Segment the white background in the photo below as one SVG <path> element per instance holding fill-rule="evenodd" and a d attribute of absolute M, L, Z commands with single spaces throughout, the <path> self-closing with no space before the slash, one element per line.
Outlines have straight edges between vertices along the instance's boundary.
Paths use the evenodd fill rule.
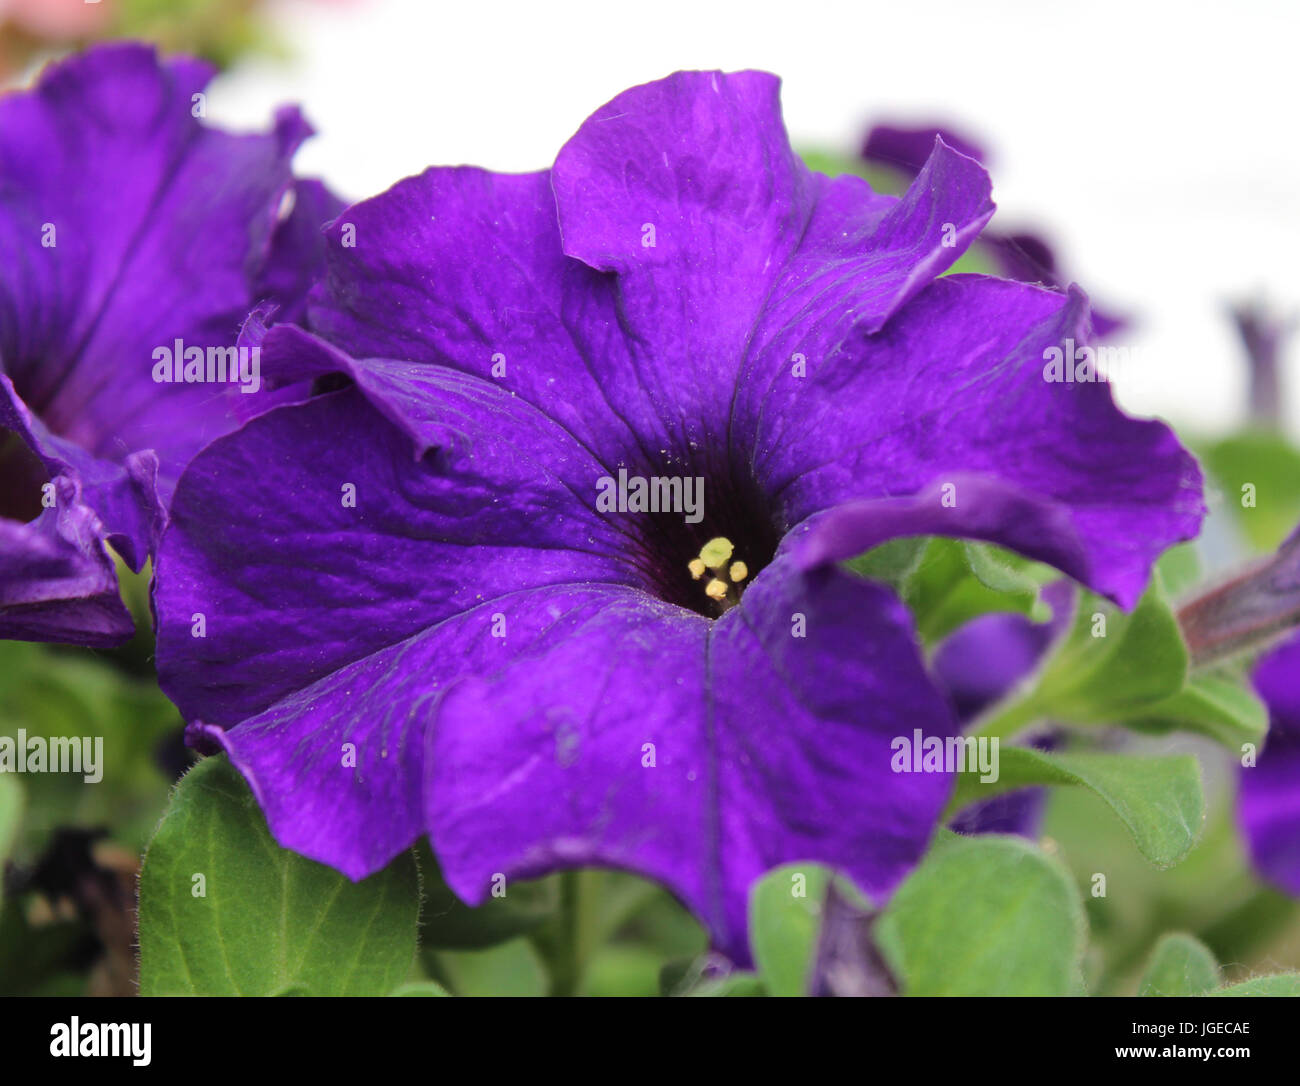
<path fill-rule="evenodd" d="M 544 167 L 589 112 L 623 89 L 682 68 L 765 68 L 783 76 L 786 122 L 796 146 L 854 150 L 870 121 L 947 121 L 969 131 L 990 149 L 999 226 L 1042 226 L 1056 241 L 1067 270 L 1099 302 L 1137 315 L 1139 326 L 1115 341 L 1145 353 L 1145 373 L 1120 383 L 1121 402 L 1135 412 L 1160 414 L 1194 430 L 1223 431 L 1245 418 L 1244 362 L 1223 306 L 1232 299 L 1264 291 L 1282 312 L 1300 311 L 1300 10 L 1298 2 L 1017 2 L 887 2 L 663 0 L 654 3 L 379 0 L 334 3 L 280 0 L 273 16 L 292 57 L 251 62 L 223 77 L 210 98 L 214 119 L 259 126 L 278 102 L 299 100 L 320 132 L 297 159 L 302 172 L 321 174 L 349 199 L 371 195 L 430 164 L 472 163 L 507 171 Z M 1286 395 L 1290 417 L 1300 426 L 1300 372 Z"/>

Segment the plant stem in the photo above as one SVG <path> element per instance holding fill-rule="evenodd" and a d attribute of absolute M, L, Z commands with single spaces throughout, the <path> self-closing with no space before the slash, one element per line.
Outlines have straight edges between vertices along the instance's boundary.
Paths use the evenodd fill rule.
<path fill-rule="evenodd" d="M 546 963 L 550 976 L 550 994 L 554 996 L 575 996 L 580 989 L 592 947 L 595 898 L 591 891 L 593 878 L 599 876 L 599 872 L 567 871 L 558 875 L 560 899 L 555 919 L 533 938 Z"/>
<path fill-rule="evenodd" d="M 1035 700 L 1032 695 L 1012 700 L 1003 706 L 996 707 L 992 713 L 977 720 L 974 726 L 965 732 L 966 736 L 1009 738 L 1038 721 L 1042 715 Z"/>

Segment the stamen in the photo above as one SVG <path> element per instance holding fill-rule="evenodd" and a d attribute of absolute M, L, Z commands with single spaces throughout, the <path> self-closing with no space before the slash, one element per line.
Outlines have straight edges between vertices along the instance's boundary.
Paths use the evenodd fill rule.
<path fill-rule="evenodd" d="M 736 549 L 730 539 L 720 536 L 711 539 L 701 548 L 699 555 L 687 564 L 693 579 L 697 581 L 705 578 L 706 573 L 711 573 L 704 585 L 705 596 L 724 611 L 735 605 L 740 599 L 741 585 L 749 576 L 749 566 L 742 560 L 731 561 Z"/>

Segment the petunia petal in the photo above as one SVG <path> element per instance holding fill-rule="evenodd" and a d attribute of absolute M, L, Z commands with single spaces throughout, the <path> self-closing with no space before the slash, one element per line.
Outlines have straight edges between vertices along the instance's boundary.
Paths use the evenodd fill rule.
<path fill-rule="evenodd" d="M 1047 350 L 1087 345 L 1087 302 L 1077 290 L 1065 295 L 979 276 L 953 276 L 934 281 L 875 336 L 856 333 L 829 356 L 809 346 L 806 377 L 780 372 L 766 392 L 755 441 L 756 472 L 791 524 L 808 521 L 796 544 L 803 565 L 846 558 L 892 536 L 933 533 L 988 539 L 1049 563 L 1128 607 L 1139 597 L 1155 557 L 1173 543 L 1196 535 L 1203 512 L 1200 469 L 1167 427 L 1156 421 L 1130 419 L 1115 407 L 1106 384 L 1045 380 Z"/>
<path fill-rule="evenodd" d="M 232 725 L 349 664 L 504 593 L 567 582 L 628 582 L 635 574 L 617 527 L 600 519 L 566 472 L 566 452 L 553 425 L 500 389 L 452 371 L 426 367 L 429 418 L 419 445 L 372 408 L 356 388 L 273 410 L 201 452 L 182 477 L 159 553 L 155 594 L 160 638 L 158 664 L 163 687 L 188 717 L 216 725 Z M 583 462 L 567 462 L 586 481 L 593 477 Z M 204 637 L 190 636 L 198 614 L 203 614 Z"/>
<path fill-rule="evenodd" d="M 75 481 L 63 475 L 52 480 L 55 504 L 27 523 L 0 518 L 0 638 L 36 641 L 73 642 L 94 647 L 111 647 L 129 639 L 135 627 L 121 599 L 115 567 L 102 542 L 102 526 L 94 513 L 82 501 Z"/>
<path fill-rule="evenodd" d="M 965 624 L 944 639 L 934 653 L 933 666 L 936 676 L 952 698 L 959 720 L 967 723 L 994 702 L 1005 696 L 1038 665 L 1048 645 L 1062 630 L 1070 615 L 1069 594 L 1055 609 L 1051 622 L 1037 623 L 1020 614 L 996 613 L 982 615 Z"/>
<path fill-rule="evenodd" d="M 114 464 L 136 451 L 151 449 L 159 454 L 161 487 L 165 495 L 188 456 L 235 423 L 217 390 L 201 385 L 159 385 L 152 380 L 153 352 L 181 338 L 188 347 L 230 346 L 252 299 L 254 274 L 265 259 L 279 201 L 290 182 L 289 159 L 309 130 L 295 110 L 281 111 L 272 133 L 239 137 L 203 126 L 197 118 L 209 67 L 190 60 L 160 61 L 149 46 L 107 45 L 50 67 L 32 92 L 8 95 L 0 103 L 0 239 L 8 258 L 0 268 L 0 362 L 26 403 L 53 433 Z"/>
<path fill-rule="evenodd" d="M 310 302 L 310 327 L 352 355 L 446 364 L 495 381 L 554 417 L 608 463 L 663 466 L 691 459 L 697 449 L 720 446 L 755 346 L 785 336 L 792 322 L 817 322 L 842 334 L 855 323 L 873 330 L 961 254 L 992 212 L 987 174 L 977 164 L 941 144 L 903 201 L 876 194 L 857 178 L 828 179 L 808 172 L 790 150 L 780 118 L 775 77 L 752 73 L 683 73 L 628 92 L 596 113 L 561 152 L 551 174 L 500 175 L 469 168 L 429 170 L 347 210 L 330 228 L 329 274 Z"/>
<path fill-rule="evenodd" d="M 946 144 L 968 157 L 980 162 L 987 161 L 983 147 L 951 128 L 939 126 L 923 127 L 902 127 L 886 124 L 877 124 L 870 130 L 864 140 L 860 154 L 864 160 L 889 165 L 910 176 L 919 172 L 930 155 L 936 135 Z"/>
<path fill-rule="evenodd" d="M 1270 731 L 1256 765 L 1240 770 L 1238 814 L 1254 865 L 1266 879 L 1293 895 L 1300 896 L 1300 639 L 1292 639 L 1268 654 L 1255 668 L 1254 685 L 1270 711 Z"/>
<path fill-rule="evenodd" d="M 733 398 L 744 396 L 755 354 L 788 337 L 791 324 L 818 323 L 841 332 L 856 324 L 874 331 L 904 302 L 958 257 L 992 215 L 988 177 L 978 164 L 937 142 L 926 167 L 901 202 L 875 194 L 857 177 L 830 179 L 808 172 L 790 150 L 780 115 L 777 79 L 764 73 L 686 72 L 622 93 L 590 118 L 557 157 L 553 177 L 565 252 L 618 277 L 620 319 L 652 362 L 639 370 L 654 403 L 671 403 L 684 420 L 680 441 L 703 443 L 723 436 L 722 416 L 731 421 Z"/>
<path fill-rule="evenodd" d="M 261 271 L 257 294 L 262 299 L 276 305 L 275 320 L 282 323 L 301 324 L 306 318 L 308 293 L 324 275 L 328 249 L 325 229 L 347 205 L 318 179 L 300 179 L 293 184 L 293 208 L 275 227 L 267 260 Z"/>
<path fill-rule="evenodd" d="M 778 80 L 767 72 L 683 72 L 624 92 L 595 112 L 559 152 L 552 174 L 565 252 L 594 268 L 618 275 L 621 319 L 629 336 L 642 345 L 654 363 L 643 375 L 656 402 L 673 402 L 683 416 L 717 427 L 729 401 L 739 361 L 769 289 L 797 248 L 814 203 L 817 184 L 791 150 L 781 117 Z M 688 440 L 708 437 L 703 426 L 690 432 Z"/>
<path fill-rule="evenodd" d="M 859 153 L 866 162 L 886 165 L 907 177 L 913 177 L 922 169 L 936 137 L 965 155 L 982 163 L 990 162 L 982 147 L 952 129 L 943 126 L 903 127 L 881 124 L 871 128 Z M 1065 289 L 1071 280 L 1060 272 L 1052 247 L 1039 233 L 1004 233 L 995 229 L 987 229 L 978 237 L 982 252 L 992 258 L 1001 276 L 1023 282 L 1040 284 L 1057 289 Z M 1093 307 L 1092 329 L 1097 338 L 1105 339 L 1128 324 L 1127 318 Z"/>
<path fill-rule="evenodd" d="M 49 476 L 66 475 L 76 480 L 78 499 L 94 511 L 105 541 L 114 546 L 133 571 L 140 571 L 165 520 L 157 488 L 157 458 L 151 450 L 131 453 L 118 462 L 99 458 L 72 442 L 56 436 L 24 405 L 10 379 L 0 372 L 0 427 L 9 430 L 40 460 Z"/>
<path fill-rule="evenodd" d="M 705 921 L 718 947 L 740 962 L 748 961 L 746 898 L 751 882 L 776 863 L 804 860 L 836 865 L 876 897 L 887 895 L 924 850 L 952 782 L 946 773 L 897 775 L 891 770 L 892 740 L 922 727 L 927 735 L 952 735 L 955 724 L 919 660 L 906 609 L 887 590 L 831 568 L 804 574 L 780 561 L 764 571 L 734 608 L 716 623 L 635 594 L 611 595 L 601 612 L 559 624 L 545 649 L 511 662 L 494 675 L 464 680 L 445 694 L 429 747 L 428 825 L 448 883 L 469 903 L 483 900 L 496 873 L 518 878 L 593 862 L 627 868 L 662 879 Z"/>
<path fill-rule="evenodd" d="M 550 643 L 555 628 L 576 617 L 600 614 L 612 590 L 600 586 L 559 586 L 500 594 L 423 628 L 404 640 L 382 647 L 336 669 L 228 730 L 195 721 L 187 733 L 191 744 L 223 749 L 248 780 L 279 843 L 359 879 L 380 869 L 424 832 L 423 794 L 426 735 L 434 725 L 443 692 L 463 673 L 487 673 Z"/>
<path fill-rule="evenodd" d="M 641 449 L 659 448 L 664 423 L 641 383 L 643 359 L 623 336 L 614 292 L 607 278 L 562 254 L 549 173 L 502 175 L 471 168 L 435 168 L 351 207 L 329 227 L 328 276 L 310 297 L 309 327 L 352 356 L 448 365 L 493 382 L 553 417 L 599 457 L 628 459 Z"/>

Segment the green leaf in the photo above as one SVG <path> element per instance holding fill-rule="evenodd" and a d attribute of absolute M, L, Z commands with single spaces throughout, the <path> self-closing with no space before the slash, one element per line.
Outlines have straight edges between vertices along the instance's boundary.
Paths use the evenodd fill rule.
<path fill-rule="evenodd" d="M 923 863 L 900 887 L 875 926 L 879 948 L 908 995 L 1067 995 L 1079 992 L 1086 925 L 1079 893 L 1060 864 L 1022 838 L 989 835 L 965 838 L 943 833 Z"/>
<path fill-rule="evenodd" d="M 504 996 L 537 997 L 547 995 L 548 981 L 545 966 L 530 941 L 522 937 L 484 950 L 474 951 L 424 951 L 425 960 L 435 968 L 431 969 L 453 994 L 464 997 Z"/>
<path fill-rule="evenodd" d="M 745 972 L 734 972 L 725 977 L 709 980 L 701 983 L 686 994 L 692 997 L 761 997 L 768 994 L 762 981 L 756 974 Z"/>
<path fill-rule="evenodd" d="M 1199 450 L 1202 459 L 1210 474 L 1223 490 L 1222 503 L 1253 545 L 1262 552 L 1274 551 L 1300 519 L 1300 452 L 1279 434 L 1256 429 L 1230 437 Z"/>
<path fill-rule="evenodd" d="M 1148 588 L 1131 613 L 1127 614 L 1091 593 L 1078 592 L 1071 626 L 1051 650 L 1032 684 L 992 708 L 972 729 L 974 734 L 1007 737 L 1044 718 L 1067 724 L 1107 724 L 1126 719 L 1138 719 L 1185 689 L 1190 658 L 1157 569 Z"/>
<path fill-rule="evenodd" d="M 416 952 L 419 899 L 418 871 L 412 854 L 406 852 L 384 870 L 356 884 L 332 869 L 277 846 L 244 780 L 224 757 L 205 759 L 181 780 L 146 854 L 140 880 L 139 926 L 142 994 L 263 995 L 300 990 L 316 995 L 380 995 L 393 990 L 408 976 Z"/>
<path fill-rule="evenodd" d="M 425 980 L 406 983 L 391 991 L 389 995 L 395 997 L 447 997 L 451 994 L 434 981 Z"/>
<path fill-rule="evenodd" d="M 1205 811 L 1199 763 L 1193 755 L 1152 756 L 1100 753 L 1047 753 L 1029 748 L 1000 746 L 997 782 L 981 783 L 976 773 L 962 773 L 950 809 L 956 811 L 976 801 L 1025 787 L 1040 785 L 1084 786 L 1105 801 L 1126 826 L 1142 854 L 1158 867 L 1168 867 L 1180 860 L 1194 845 L 1203 828 Z"/>
<path fill-rule="evenodd" d="M 751 890 L 749 905 L 752 947 L 758 971 L 767 990 L 774 996 L 807 996 L 814 960 L 823 904 L 830 877 L 826 868 L 813 863 L 795 863 L 773 869 L 756 882 Z"/>
<path fill-rule="evenodd" d="M 1216 997 L 1300 997 L 1300 973 L 1285 973 L 1255 978 L 1222 988 L 1209 994 Z"/>
<path fill-rule="evenodd" d="M 1131 729 L 1156 734 L 1180 730 L 1204 735 L 1236 751 L 1245 743 L 1259 744 L 1267 733 L 1268 711 L 1262 701 L 1239 680 L 1211 674 L 1194 677 L 1182 691 L 1165 700 L 1139 710 L 1136 716 L 1118 721 Z"/>
<path fill-rule="evenodd" d="M 913 612 L 921 639 L 931 645 L 975 617 L 994 611 L 1025 614 L 1036 622 L 1050 619 L 1050 609 L 1039 599 L 1042 585 L 1057 575 L 1048 568 L 991 545 L 937 537 L 908 537 L 887 542 L 848 562 L 849 567 L 861 575 L 891 585 Z"/>
<path fill-rule="evenodd" d="M 1108 723 L 1117 715 L 1132 715 L 1138 708 L 1153 706 L 1182 691 L 1188 672 L 1189 656 L 1158 570 L 1134 610 L 1129 615 L 1093 594 L 1082 592 L 1070 631 L 1045 666 L 1032 699 L 1054 719 L 1076 723 Z"/>
<path fill-rule="evenodd" d="M 861 575 L 886 584 L 903 594 L 931 540 L 926 537 L 900 537 L 881 544 L 847 562 L 848 566 Z"/>
<path fill-rule="evenodd" d="M 1241 676 L 1225 671 L 1190 675 L 1188 653 L 1164 584 L 1166 571 L 1181 584 L 1193 576 L 1192 555 L 1180 546 L 1162 556 L 1148 588 L 1130 615 L 1092 594 L 1080 592 L 1070 628 L 1049 654 L 1034 684 L 994 707 L 973 729 L 977 734 L 1007 736 L 1040 719 L 1076 725 L 1121 724 L 1135 731 L 1158 734 L 1179 730 L 1204 735 L 1236 751 L 1244 742 L 1259 743 L 1267 729 L 1267 711 Z"/>
<path fill-rule="evenodd" d="M 1199 583 L 1202 576 L 1202 563 L 1194 542 L 1175 545 L 1163 553 L 1157 561 L 1156 566 L 1160 573 L 1166 594 L 1171 600 L 1179 598 Z"/>
<path fill-rule="evenodd" d="M 1155 946 L 1139 984 L 1137 995 L 1151 997 L 1189 996 L 1200 995 L 1218 988 L 1221 982 L 1218 965 L 1213 954 L 1202 942 L 1190 935 L 1182 933 L 1172 933 L 1162 936 Z"/>

